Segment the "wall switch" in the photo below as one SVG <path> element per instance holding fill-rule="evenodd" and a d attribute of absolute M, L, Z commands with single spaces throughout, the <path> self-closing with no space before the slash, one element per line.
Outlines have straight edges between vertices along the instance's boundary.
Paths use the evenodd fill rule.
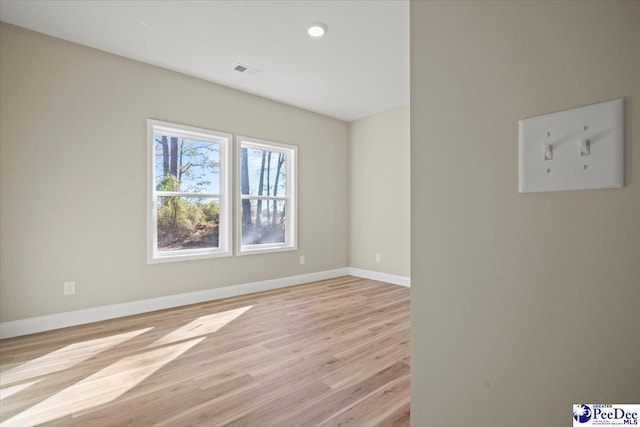
<path fill-rule="evenodd" d="M 74 295 L 75 293 L 75 282 L 64 282 L 64 295 Z"/>
<path fill-rule="evenodd" d="M 521 193 L 566 190 L 600 189 L 622 187 L 624 174 L 623 111 L 623 99 L 606 102 L 525 119 L 519 121 L 519 189 Z"/>
<path fill-rule="evenodd" d="M 302 255 L 301 254 L 300 259 L 299 261 L 301 265 L 304 265 L 306 261 L 305 258 L 305 257 L 306 256 Z"/>
<path fill-rule="evenodd" d="M 381 253 L 380 255 L 379 253 L 375 255 L 375 259 L 377 263 L 381 262 Z"/>

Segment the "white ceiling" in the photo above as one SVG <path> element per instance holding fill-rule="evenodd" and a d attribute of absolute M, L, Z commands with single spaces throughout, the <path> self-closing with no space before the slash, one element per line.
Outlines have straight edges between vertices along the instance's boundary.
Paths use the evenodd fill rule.
<path fill-rule="evenodd" d="M 359 119 L 409 102 L 409 1 L 136 1 L 32 1 L 0 0 L 0 20 L 57 37 L 201 78 L 347 121 Z M 318 21 L 328 25 L 327 35 L 317 40 L 311 39 L 305 32 L 309 24 Z M 232 70 L 239 62 L 261 71 L 255 76 L 244 75 Z"/>

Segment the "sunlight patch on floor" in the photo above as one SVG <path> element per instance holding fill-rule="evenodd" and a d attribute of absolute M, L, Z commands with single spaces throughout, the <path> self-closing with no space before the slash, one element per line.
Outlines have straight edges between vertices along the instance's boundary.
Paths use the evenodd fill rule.
<path fill-rule="evenodd" d="M 108 403 L 118 398 L 164 366 L 174 360 L 207 337 L 203 337 L 178 344 L 164 347 L 124 358 L 99 371 L 75 384 L 64 389 L 52 396 L 4 422 L 3 427 L 43 424 L 85 410 Z"/>
<path fill-rule="evenodd" d="M 253 307 L 253 305 L 248 306 L 204 316 L 202 316 L 166 335 L 148 346 L 149 348 L 181 341 L 213 333 L 217 331 Z"/>
<path fill-rule="evenodd" d="M 17 385 L 8 387 L 6 388 L 0 389 L 0 401 L 11 396 L 12 395 L 26 389 L 27 388 L 34 384 L 38 383 L 41 380 L 38 380 L 34 381 Z"/>
<path fill-rule="evenodd" d="M 154 328 L 147 328 L 129 332 L 71 344 L 38 358 L 34 359 L 0 374 L 0 385 L 5 385 L 34 378 L 40 376 L 50 374 L 67 369 L 75 365 L 91 358 L 102 352 L 114 347 L 126 341 L 150 330 Z"/>

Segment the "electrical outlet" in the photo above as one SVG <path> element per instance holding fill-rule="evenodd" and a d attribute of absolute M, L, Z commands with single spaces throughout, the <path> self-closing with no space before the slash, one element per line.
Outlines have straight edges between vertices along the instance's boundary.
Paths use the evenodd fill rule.
<path fill-rule="evenodd" d="M 377 263 L 381 262 L 381 253 L 380 255 L 379 253 L 375 255 L 375 259 Z"/>
<path fill-rule="evenodd" d="M 75 282 L 64 282 L 64 287 L 63 289 L 64 295 L 74 295 L 75 293 Z"/>
<path fill-rule="evenodd" d="M 305 258 L 304 254 L 303 256 L 302 254 L 300 257 L 300 265 L 304 265 L 306 261 Z"/>

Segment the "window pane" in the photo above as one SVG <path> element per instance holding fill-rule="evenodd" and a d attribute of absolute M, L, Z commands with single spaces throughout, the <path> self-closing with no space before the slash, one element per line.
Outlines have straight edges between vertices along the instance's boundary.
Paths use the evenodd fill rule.
<path fill-rule="evenodd" d="M 286 154 L 275 151 L 271 151 L 249 148 L 241 148 L 241 190 L 243 195 L 270 196 L 286 196 L 287 174 Z"/>
<path fill-rule="evenodd" d="M 156 191 L 176 191 L 220 194 L 220 143 L 177 137 L 155 133 L 154 137 L 155 151 L 155 175 Z"/>
<path fill-rule="evenodd" d="M 158 251 L 175 251 L 189 249 L 214 248 L 218 247 L 220 205 L 218 199 L 203 197 L 190 197 L 164 196 L 158 198 L 157 223 Z"/>
<path fill-rule="evenodd" d="M 286 210 L 285 208 L 286 202 L 282 200 L 275 201 L 271 200 L 242 200 L 242 244 L 247 245 L 277 243 L 285 243 L 285 238 Z"/>

